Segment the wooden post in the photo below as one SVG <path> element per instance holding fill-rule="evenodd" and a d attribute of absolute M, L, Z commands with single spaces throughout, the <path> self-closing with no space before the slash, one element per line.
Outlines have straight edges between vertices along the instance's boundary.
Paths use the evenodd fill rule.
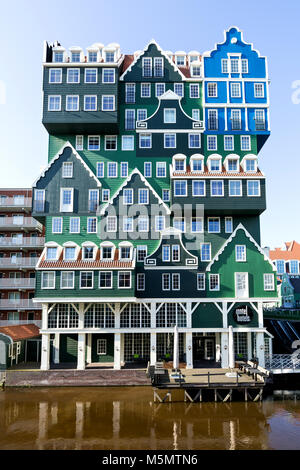
<path fill-rule="evenodd" d="M 210 385 L 210 374 L 209 370 L 207 374 L 208 378 L 208 388 Z"/>

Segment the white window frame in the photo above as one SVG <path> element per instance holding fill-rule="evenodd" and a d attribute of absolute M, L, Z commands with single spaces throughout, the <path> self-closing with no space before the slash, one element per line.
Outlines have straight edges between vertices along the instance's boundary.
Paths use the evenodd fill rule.
<path fill-rule="evenodd" d="M 55 289 L 56 287 L 56 272 L 54 271 L 42 271 L 41 278 L 41 289 Z M 44 275 L 46 274 L 52 274 L 52 283 L 50 287 L 44 287 Z"/>
<path fill-rule="evenodd" d="M 84 69 L 84 83 L 87 84 L 97 84 L 98 82 L 98 70 L 99 69 L 95 68 L 88 67 Z M 89 71 L 93 71 L 95 73 L 96 77 L 96 81 L 90 81 L 88 82 L 86 78 L 87 76 L 87 72 Z"/>
<path fill-rule="evenodd" d="M 222 180 L 211 180 L 210 183 L 210 196 L 213 197 L 224 197 L 224 181 Z M 214 182 L 218 182 L 222 183 L 222 194 L 212 194 L 212 183 Z"/>
<path fill-rule="evenodd" d="M 48 95 L 48 112 L 57 112 L 61 111 L 61 105 L 62 99 L 61 95 Z M 51 98 L 59 98 L 59 109 L 50 109 L 50 104 Z"/>
<path fill-rule="evenodd" d="M 247 196 L 250 197 L 261 197 L 261 191 L 260 180 L 247 180 Z M 251 182 L 256 182 L 258 183 L 259 193 L 255 195 L 250 195 L 249 192 L 249 183 Z"/>
<path fill-rule="evenodd" d="M 101 100 L 101 110 L 104 112 L 109 112 L 116 111 L 115 100 L 116 102 L 115 97 L 115 95 L 102 95 Z M 113 98 L 113 108 L 111 109 L 103 109 L 103 103 L 105 98 Z"/>
<path fill-rule="evenodd" d="M 241 245 L 237 244 L 239 245 L 235 245 L 235 261 L 238 262 L 247 262 L 247 249 L 246 245 Z M 242 258 L 240 259 L 239 260 L 238 254 L 238 250 L 239 248 L 243 248 L 242 254 L 243 254 Z"/>
<path fill-rule="evenodd" d="M 111 271 L 101 271 L 101 269 L 98 273 L 98 288 L 102 290 L 103 289 L 112 289 L 113 287 L 113 272 Z M 100 286 L 100 281 L 101 273 L 109 274 L 110 284 L 109 286 Z M 104 280 L 107 281 L 107 279 Z"/>
<path fill-rule="evenodd" d="M 71 213 L 73 212 L 74 202 L 74 188 L 60 188 L 60 212 L 64 212 Z M 63 210 L 64 207 L 63 202 L 63 191 L 71 191 L 71 201 L 67 210 Z"/>
<path fill-rule="evenodd" d="M 79 286 L 80 289 L 93 289 L 94 287 L 94 272 L 92 271 L 87 271 L 83 270 L 85 271 L 80 271 L 80 275 Z M 82 287 L 82 274 L 85 273 L 91 273 L 92 275 L 92 286 L 90 287 Z"/>
<path fill-rule="evenodd" d="M 60 288 L 63 289 L 74 289 L 75 281 L 75 272 L 73 271 L 61 271 L 60 276 Z M 72 274 L 72 286 L 70 287 L 63 287 L 63 275 L 67 273 L 68 274 Z"/>

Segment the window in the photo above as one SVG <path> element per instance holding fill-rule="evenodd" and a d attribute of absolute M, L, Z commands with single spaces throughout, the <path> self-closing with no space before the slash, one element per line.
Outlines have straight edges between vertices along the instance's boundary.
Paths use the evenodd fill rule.
<path fill-rule="evenodd" d="M 49 95 L 48 98 L 48 111 L 61 111 L 61 96 L 57 95 Z"/>
<path fill-rule="evenodd" d="M 178 96 L 183 97 L 184 95 L 184 87 L 183 83 L 174 83 L 174 91 Z"/>
<path fill-rule="evenodd" d="M 132 232 L 133 230 L 133 218 L 131 217 L 123 217 L 123 232 Z"/>
<path fill-rule="evenodd" d="M 231 58 L 230 62 L 231 64 L 231 73 L 239 73 L 239 59 L 235 58 Z"/>
<path fill-rule="evenodd" d="M 76 150 L 83 150 L 84 144 L 83 135 L 76 135 L 76 141 L 75 146 Z"/>
<path fill-rule="evenodd" d="M 190 84 L 190 98 L 199 98 L 199 85 L 197 84 Z"/>
<path fill-rule="evenodd" d="M 299 274 L 299 262 L 296 260 L 292 260 L 290 261 L 289 262 L 289 266 L 290 274 Z"/>
<path fill-rule="evenodd" d="M 99 191 L 97 190 L 91 189 L 90 188 L 89 193 L 88 209 L 90 212 L 94 212 L 97 210 L 99 203 Z"/>
<path fill-rule="evenodd" d="M 167 273 L 163 273 L 162 276 L 162 289 L 163 291 L 170 290 L 170 274 Z"/>
<path fill-rule="evenodd" d="M 103 338 L 99 338 L 101 339 L 97 339 L 97 355 L 103 355 L 103 356 L 107 355 L 107 340 Z"/>
<path fill-rule="evenodd" d="M 141 273 L 138 273 L 137 276 L 137 290 L 140 291 L 144 291 L 145 289 L 145 274 Z"/>
<path fill-rule="evenodd" d="M 209 109 L 208 112 L 208 130 L 218 130 L 218 111 L 216 110 Z"/>
<path fill-rule="evenodd" d="M 201 66 L 199 65 L 193 65 L 191 68 L 191 76 L 194 77 L 200 77 L 201 75 Z"/>
<path fill-rule="evenodd" d="M 176 109 L 171 109 L 165 108 L 164 111 L 164 123 L 176 123 Z"/>
<path fill-rule="evenodd" d="M 174 193 L 175 197 L 186 197 L 187 195 L 187 181 L 185 180 L 175 180 L 174 183 Z"/>
<path fill-rule="evenodd" d="M 64 53 L 62 52 L 54 52 L 53 57 L 53 62 L 59 63 L 63 62 L 64 57 Z"/>
<path fill-rule="evenodd" d="M 232 130 L 241 130 L 241 111 L 239 110 L 231 110 L 231 124 Z"/>
<path fill-rule="evenodd" d="M 166 177 L 166 162 L 157 162 L 156 165 L 156 176 L 159 177 Z"/>
<path fill-rule="evenodd" d="M 222 59 L 221 61 L 221 65 L 222 73 L 228 73 L 228 59 Z"/>
<path fill-rule="evenodd" d="M 49 83 L 62 83 L 62 69 L 56 68 L 58 69 L 54 68 L 56 69 L 49 69 Z"/>
<path fill-rule="evenodd" d="M 138 232 L 148 232 L 149 230 L 149 218 L 146 216 L 139 216 L 138 219 Z"/>
<path fill-rule="evenodd" d="M 102 246 L 101 249 L 101 259 L 104 260 L 112 260 L 113 258 L 113 247 L 111 246 Z"/>
<path fill-rule="evenodd" d="M 200 148 L 201 146 L 201 135 L 199 134 L 191 133 L 188 135 L 189 143 L 189 148 Z"/>
<path fill-rule="evenodd" d="M 102 111 L 114 111 L 115 109 L 115 96 L 113 95 L 102 95 Z"/>
<path fill-rule="evenodd" d="M 57 258 L 57 254 L 58 250 L 57 247 L 47 247 L 46 252 L 46 259 L 49 260 L 56 260 Z"/>
<path fill-rule="evenodd" d="M 211 196 L 222 196 L 224 195 L 223 180 L 219 181 L 213 180 L 211 182 Z"/>
<path fill-rule="evenodd" d="M 88 52 L 88 62 L 97 62 L 98 59 L 97 54 L 99 53 L 95 52 Z"/>
<path fill-rule="evenodd" d="M 131 288 L 131 272 L 126 272 L 118 272 L 118 286 L 120 289 L 125 288 Z"/>
<path fill-rule="evenodd" d="M 159 232 L 165 229 L 165 216 L 155 216 L 155 231 L 158 232 Z"/>
<path fill-rule="evenodd" d="M 264 290 L 267 291 L 273 291 L 274 289 L 274 275 L 272 272 L 271 274 L 265 273 L 264 276 Z"/>
<path fill-rule="evenodd" d="M 138 109 L 137 112 L 137 120 L 140 121 L 147 119 L 147 110 L 145 109 Z"/>
<path fill-rule="evenodd" d="M 191 232 L 194 233 L 202 233 L 203 231 L 203 218 L 201 217 L 192 217 L 191 220 Z"/>
<path fill-rule="evenodd" d="M 164 148 L 176 148 L 176 134 L 171 134 L 167 133 L 169 134 L 164 134 Z"/>
<path fill-rule="evenodd" d="M 205 181 L 203 180 L 193 180 L 192 183 L 192 193 L 193 197 L 201 196 L 205 196 L 206 194 Z"/>
<path fill-rule="evenodd" d="M 249 180 L 251 181 L 247 181 L 247 195 L 250 196 L 260 196 L 260 181 L 258 180 Z"/>
<path fill-rule="evenodd" d="M 104 176 L 104 162 L 97 162 L 96 173 L 97 171 L 97 177 L 103 178 Z"/>
<path fill-rule="evenodd" d="M 246 59 L 241 59 L 241 70 L 242 74 L 247 73 L 248 73 L 248 60 Z"/>
<path fill-rule="evenodd" d="M 145 245 L 138 245 L 137 248 L 137 261 L 144 261 L 145 257 L 147 256 L 147 246 Z"/>
<path fill-rule="evenodd" d="M 94 257 L 94 247 L 92 246 L 84 246 L 83 248 L 83 252 L 82 259 L 87 260 L 92 260 Z"/>
<path fill-rule="evenodd" d="M 145 162 L 144 165 L 144 175 L 147 179 L 148 178 L 152 177 L 152 163 L 150 162 Z"/>
<path fill-rule="evenodd" d="M 180 246 L 178 245 L 172 245 L 172 261 L 175 262 L 179 262 L 180 260 Z"/>
<path fill-rule="evenodd" d="M 165 93 L 165 83 L 156 83 L 155 86 L 155 93 L 156 97 L 159 97 Z"/>
<path fill-rule="evenodd" d="M 210 150 L 217 150 L 217 136 L 213 136 L 209 135 L 207 137 L 207 149 Z"/>
<path fill-rule="evenodd" d="M 107 176 L 110 178 L 116 178 L 118 176 L 117 167 L 117 163 L 115 162 L 108 162 L 107 167 Z"/>
<path fill-rule="evenodd" d="M 228 159 L 227 162 L 227 171 L 230 172 L 238 172 L 239 168 L 239 161 L 236 159 Z"/>
<path fill-rule="evenodd" d="M 141 133 L 139 136 L 139 147 L 142 148 L 151 148 L 152 146 L 152 136 L 151 134 L 147 134 Z"/>
<path fill-rule="evenodd" d="M 164 75 L 164 68 L 163 59 L 162 57 L 160 58 L 154 58 L 154 77 L 163 77 Z"/>
<path fill-rule="evenodd" d="M 64 289 L 73 289 L 74 287 L 74 272 L 64 271 L 62 271 L 61 274 L 61 288 Z"/>
<path fill-rule="evenodd" d="M 108 216 L 107 219 L 107 232 L 116 232 L 117 230 L 117 217 L 115 216 Z"/>
<path fill-rule="evenodd" d="M 102 71 L 102 83 L 115 83 L 115 69 L 111 68 L 104 68 Z"/>
<path fill-rule="evenodd" d="M 65 178 L 72 178 L 73 176 L 73 163 L 71 162 L 63 162 L 62 169 L 62 177 Z"/>
<path fill-rule="evenodd" d="M 134 130 L 135 128 L 135 110 L 133 109 L 126 109 L 125 112 L 125 129 L 128 130 Z"/>
<path fill-rule="evenodd" d="M 201 158 L 191 158 L 190 162 L 191 166 L 191 171 L 194 172 L 203 172 L 203 159 Z"/>
<path fill-rule="evenodd" d="M 80 58 L 81 54 L 80 52 L 71 52 L 71 62 L 80 62 Z"/>
<path fill-rule="evenodd" d="M 128 103 L 135 103 L 135 84 L 130 83 L 126 83 L 128 84 L 125 84 L 125 102 Z"/>
<path fill-rule="evenodd" d="M 97 78 L 98 80 L 97 73 L 97 69 L 95 68 L 88 68 L 86 69 L 85 70 L 85 83 L 97 83 Z"/>
<path fill-rule="evenodd" d="M 97 233 L 97 218 L 95 217 L 88 217 L 87 220 L 87 233 Z"/>
<path fill-rule="evenodd" d="M 233 136 L 225 135 L 224 138 L 224 150 L 227 151 L 233 151 L 234 149 L 234 138 Z"/>
<path fill-rule="evenodd" d="M 109 136 L 105 136 L 105 150 L 117 150 L 117 137 L 116 135 L 113 135 Z"/>
<path fill-rule="evenodd" d="M 185 158 L 175 158 L 174 161 L 174 171 L 179 172 L 185 172 L 186 168 Z"/>
<path fill-rule="evenodd" d="M 70 218 L 69 227 L 69 232 L 72 233 L 80 233 L 80 218 L 78 217 L 72 217 Z"/>
<path fill-rule="evenodd" d="M 245 171 L 248 172 L 256 172 L 256 159 L 246 159 L 245 162 Z"/>
<path fill-rule="evenodd" d="M 132 188 L 128 188 L 123 190 L 123 204 L 125 205 L 129 205 L 133 204 L 133 190 Z"/>
<path fill-rule="evenodd" d="M 144 98 L 150 98 L 151 96 L 151 84 L 149 83 L 141 83 L 141 97 Z"/>
<path fill-rule="evenodd" d="M 93 288 L 93 272 L 89 271 L 84 271 L 80 272 L 80 288 Z"/>
<path fill-rule="evenodd" d="M 172 276 L 172 290 L 180 290 L 180 274 L 178 273 L 173 273 Z"/>
<path fill-rule="evenodd" d="M 75 69 L 69 68 L 67 71 L 67 83 L 79 83 L 80 81 L 80 71 L 79 69 Z"/>
<path fill-rule="evenodd" d="M 217 97 L 217 83 L 208 83 L 207 86 L 207 96 L 210 97 Z"/>
<path fill-rule="evenodd" d="M 173 222 L 173 227 L 179 230 L 184 233 L 185 233 L 185 219 L 182 217 L 174 217 Z"/>
<path fill-rule="evenodd" d="M 142 60 L 142 76 L 148 78 L 148 77 L 152 77 L 152 58 L 148 57 L 144 57 Z"/>
<path fill-rule="evenodd" d="M 100 150 L 100 136 L 88 136 L 88 150 Z"/>
<path fill-rule="evenodd" d="M 235 249 L 236 259 L 237 262 L 245 262 L 246 260 L 246 245 L 236 245 Z"/>
<path fill-rule="evenodd" d="M 200 119 L 200 109 L 192 109 L 192 118 L 197 121 L 201 120 Z"/>
<path fill-rule="evenodd" d="M 62 217 L 53 217 L 52 220 L 52 233 L 62 233 Z"/>
<path fill-rule="evenodd" d="M 64 250 L 64 259 L 67 260 L 75 260 L 76 250 L 76 248 L 74 247 L 65 247 Z"/>
<path fill-rule="evenodd" d="M 254 97 L 257 98 L 264 98 L 264 84 L 262 83 L 254 83 Z"/>
<path fill-rule="evenodd" d="M 230 84 L 231 90 L 231 97 L 234 98 L 240 98 L 241 96 L 241 84 L 239 83 L 232 83 Z"/>
<path fill-rule="evenodd" d="M 120 260 L 130 260 L 131 258 L 131 246 L 122 246 L 119 248 L 120 254 Z"/>
<path fill-rule="evenodd" d="M 284 260 L 278 260 L 274 263 L 276 264 L 277 274 L 279 274 L 280 275 L 285 273 L 285 264 Z"/>
<path fill-rule="evenodd" d="M 240 180 L 230 180 L 229 183 L 229 196 L 242 196 L 242 181 Z"/>
<path fill-rule="evenodd" d="M 197 290 L 205 290 L 205 273 L 197 273 Z"/>
<path fill-rule="evenodd" d="M 185 66 L 185 56 L 183 55 L 176 55 L 176 65 L 179 66 Z"/>
<path fill-rule="evenodd" d="M 211 172 L 220 172 L 221 170 L 221 159 L 219 158 L 210 158 L 209 161 L 209 168 Z"/>
<path fill-rule="evenodd" d="M 109 201 L 110 197 L 110 190 L 108 189 L 103 189 L 102 192 L 102 202 L 106 202 Z"/>
<path fill-rule="evenodd" d="M 219 274 L 209 274 L 209 290 L 212 291 L 219 291 L 220 289 L 219 278 Z"/>
<path fill-rule="evenodd" d="M 233 231 L 233 221 L 232 217 L 225 217 L 225 233 L 232 233 Z"/>
<path fill-rule="evenodd" d="M 210 261 L 211 259 L 211 244 L 209 243 L 202 243 L 200 246 L 201 261 Z"/>
<path fill-rule="evenodd" d="M 220 218 L 210 217 L 208 219 L 208 232 L 211 233 L 220 233 Z"/>
<path fill-rule="evenodd" d="M 60 210 L 62 212 L 73 212 L 73 188 L 61 188 Z"/>
<path fill-rule="evenodd" d="M 100 271 L 99 274 L 99 288 L 106 289 L 111 289 L 112 287 L 112 280 L 113 282 L 112 272 L 110 271 Z"/>
<path fill-rule="evenodd" d="M 149 204 L 149 191 L 148 189 L 140 188 L 138 191 L 138 203 L 141 204 Z"/>
<path fill-rule="evenodd" d="M 243 151 L 247 151 L 251 150 L 251 141 L 250 136 L 241 136 L 240 139 L 241 150 Z"/>
<path fill-rule="evenodd" d="M 113 51 L 106 51 L 105 54 L 105 61 L 108 63 L 114 62 L 115 60 L 115 52 Z"/>
<path fill-rule="evenodd" d="M 128 175 L 128 162 L 121 162 L 120 171 L 121 174 L 119 175 L 123 178 L 126 178 Z"/>
<path fill-rule="evenodd" d="M 162 248 L 162 260 L 165 262 L 169 262 L 171 258 L 170 257 L 170 245 L 163 245 Z"/>
<path fill-rule="evenodd" d="M 41 278 L 42 289 L 55 289 L 55 272 L 42 272 L 42 280 Z"/>
<path fill-rule="evenodd" d="M 85 95 L 84 98 L 84 110 L 87 111 L 96 111 L 97 109 L 97 96 L 93 95 Z"/>
<path fill-rule="evenodd" d="M 255 110 L 255 130 L 265 130 L 265 111 L 263 110 Z"/>

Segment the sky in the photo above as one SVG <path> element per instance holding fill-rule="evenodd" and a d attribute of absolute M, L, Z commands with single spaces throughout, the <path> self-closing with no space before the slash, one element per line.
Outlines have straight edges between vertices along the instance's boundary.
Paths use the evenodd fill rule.
<path fill-rule="evenodd" d="M 105 43 L 116 42 L 121 45 L 121 52 L 130 54 L 143 48 L 153 37 L 164 50 L 198 50 L 202 52 L 213 49 L 216 43 L 224 41 L 223 31 L 233 25 L 238 26 L 243 32 L 245 41 L 253 44 L 255 49 L 268 58 L 270 85 L 270 111 L 271 135 L 259 154 L 259 167 L 266 174 L 267 194 L 267 209 L 261 217 L 262 246 L 276 247 L 294 238 L 300 242 L 300 52 L 300 30 L 299 26 L 300 0 L 252 0 L 248 2 L 233 0 L 218 0 L 212 1 L 194 0 L 183 1 L 175 0 L 116 0 L 112 1 L 96 0 L 52 0 L 48 2 L 41 0 L 15 0 L 11 2 L 1 2 L 0 23 L 0 187 L 30 187 L 47 163 L 47 134 L 41 123 L 42 113 L 42 65 L 43 41 L 53 42 L 57 40 L 66 48 L 76 45 L 85 48 L 96 42 Z"/>

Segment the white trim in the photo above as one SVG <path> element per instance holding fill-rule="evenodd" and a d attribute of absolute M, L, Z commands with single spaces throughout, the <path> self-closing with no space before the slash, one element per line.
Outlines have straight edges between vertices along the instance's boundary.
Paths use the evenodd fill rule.
<path fill-rule="evenodd" d="M 75 271 L 69 271 L 65 270 L 67 271 L 62 271 L 60 275 L 60 289 L 64 289 L 62 290 L 69 289 L 74 289 L 75 281 Z M 71 287 L 63 287 L 62 284 L 62 275 L 65 273 L 72 273 L 73 277 L 73 283 Z"/>

